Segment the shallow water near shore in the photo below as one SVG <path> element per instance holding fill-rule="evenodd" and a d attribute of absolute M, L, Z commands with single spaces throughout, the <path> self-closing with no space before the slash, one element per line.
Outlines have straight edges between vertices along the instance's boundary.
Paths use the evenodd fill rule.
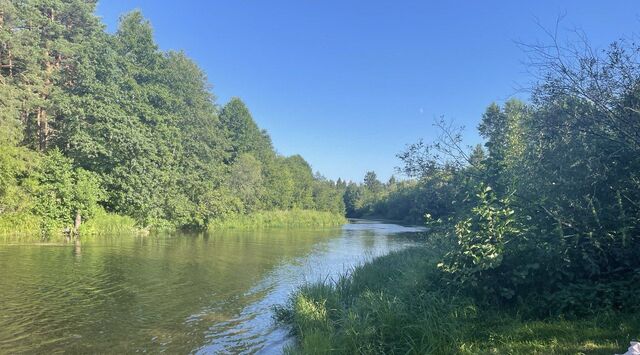
<path fill-rule="evenodd" d="M 0 353 L 69 351 L 74 352 L 103 352 L 238 353 L 279 353 L 290 340 L 287 329 L 274 323 L 272 316 L 272 305 L 285 303 L 290 292 L 305 282 L 337 277 L 365 260 L 420 243 L 409 237 L 423 229 L 371 221 L 353 221 L 341 228 L 317 230 L 273 230 L 140 237 L 112 236 L 84 240 L 79 243 L 43 245 L 0 243 Z"/>

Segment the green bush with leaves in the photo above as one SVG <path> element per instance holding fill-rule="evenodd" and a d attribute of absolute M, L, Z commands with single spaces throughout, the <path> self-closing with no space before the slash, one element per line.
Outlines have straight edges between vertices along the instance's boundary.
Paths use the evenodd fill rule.
<path fill-rule="evenodd" d="M 459 219 L 453 229 L 455 233 L 454 238 L 456 247 L 445 255 L 445 261 L 439 264 L 440 268 L 450 274 L 455 282 L 468 287 L 483 287 L 487 289 L 494 287 L 500 288 L 502 285 L 478 284 L 483 279 L 483 275 L 486 271 L 498 268 L 502 264 L 508 243 L 514 243 L 520 232 L 515 223 L 514 212 L 509 206 L 507 200 L 498 200 L 491 188 L 485 185 L 479 185 L 479 191 L 476 195 L 476 205 L 471 209 L 469 217 Z"/>
<path fill-rule="evenodd" d="M 91 218 L 100 209 L 99 202 L 104 199 L 105 193 L 101 185 L 99 177 L 95 174 L 80 168 L 74 169 L 71 160 L 63 156 L 59 150 L 52 150 L 44 157 L 41 163 L 41 167 L 35 175 L 37 182 L 33 191 L 36 203 L 33 209 L 34 214 L 40 218 L 42 235 L 49 235 L 64 229 L 70 232 L 75 228 L 74 223 Z"/>

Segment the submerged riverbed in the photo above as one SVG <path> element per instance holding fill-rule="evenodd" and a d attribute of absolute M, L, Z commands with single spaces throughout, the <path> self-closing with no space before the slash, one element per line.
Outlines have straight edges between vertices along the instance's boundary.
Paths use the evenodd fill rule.
<path fill-rule="evenodd" d="M 323 230 L 275 230 L 147 237 L 114 236 L 85 240 L 77 244 L 46 245 L 42 244 L 0 244 L 0 353 L 68 351 L 83 352 L 157 352 L 162 351 L 184 353 L 280 353 L 289 340 L 287 329 L 273 323 L 271 306 L 284 303 L 291 292 L 304 282 L 336 277 L 368 259 L 416 244 L 415 240 L 406 237 L 406 233 L 416 233 L 420 229 L 367 221 L 355 221 L 340 228 Z"/>

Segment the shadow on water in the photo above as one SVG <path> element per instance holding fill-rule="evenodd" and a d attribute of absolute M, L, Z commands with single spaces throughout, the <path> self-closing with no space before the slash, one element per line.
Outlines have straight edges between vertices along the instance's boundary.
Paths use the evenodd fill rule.
<path fill-rule="evenodd" d="M 402 233 L 414 233 L 415 229 L 382 223 L 365 223 L 356 221 L 338 229 L 316 230 L 269 230 L 257 232 L 232 232 L 150 237 L 111 236 L 63 245 L 0 245 L 0 269 L 4 271 L 0 283 L 0 353 L 69 351 L 76 352 L 144 352 L 251 353 L 258 352 L 279 353 L 287 340 L 287 331 L 274 325 L 270 307 L 284 302 L 289 294 L 302 283 L 337 276 L 369 258 L 415 244 L 411 239 L 396 237 Z"/>

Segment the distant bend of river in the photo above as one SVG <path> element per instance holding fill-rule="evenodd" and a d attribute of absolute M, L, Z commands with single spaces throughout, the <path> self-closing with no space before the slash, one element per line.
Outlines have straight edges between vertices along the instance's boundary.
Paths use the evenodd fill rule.
<path fill-rule="evenodd" d="M 47 353 L 59 351 L 90 353 L 168 352 L 173 353 L 256 353 L 279 354 L 290 340 L 286 329 L 273 323 L 272 306 L 284 303 L 291 292 L 305 282 L 337 277 L 370 258 L 408 247 L 418 242 L 401 234 L 418 232 L 422 229 L 369 221 L 353 221 L 341 228 L 317 230 L 268 230 L 260 231 L 137 237 L 112 236 L 85 240 L 76 245 L 0 244 L 0 353 Z"/>

